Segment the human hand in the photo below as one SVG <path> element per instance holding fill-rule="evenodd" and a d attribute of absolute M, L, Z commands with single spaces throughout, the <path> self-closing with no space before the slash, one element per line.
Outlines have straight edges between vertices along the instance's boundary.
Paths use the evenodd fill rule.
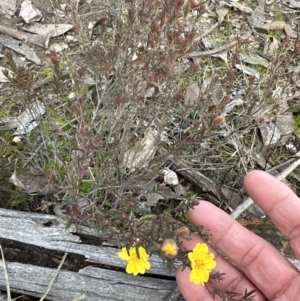
<path fill-rule="evenodd" d="M 205 229 L 209 229 L 211 235 L 209 240 L 233 262 L 243 270 L 238 269 L 226 260 L 210 245 L 210 252 L 214 253 L 217 266 L 212 272 L 226 273 L 224 280 L 219 283 L 211 280 L 215 287 L 228 291 L 233 291 L 244 295 L 246 288 L 248 292 L 256 289 L 255 296 L 255 301 L 269 300 L 276 301 L 295 301 L 300 299 L 300 273 L 292 264 L 269 243 L 245 228 L 223 211 L 210 203 L 204 201 L 189 211 L 189 219 L 197 226 L 203 225 Z M 252 171 L 244 178 L 244 186 L 249 195 L 273 221 L 278 228 L 289 240 L 296 257 L 300 260 L 300 199 L 283 183 L 262 171 Z M 204 285 L 196 285 L 189 280 L 189 268 L 183 269 L 179 268 L 176 274 L 178 285 L 183 295 L 187 301 L 203 301 L 222 300 L 218 297 L 213 298 Z M 189 250 L 193 249 L 195 244 L 202 241 L 200 237 L 193 235 L 189 241 L 184 240 L 183 245 Z"/>

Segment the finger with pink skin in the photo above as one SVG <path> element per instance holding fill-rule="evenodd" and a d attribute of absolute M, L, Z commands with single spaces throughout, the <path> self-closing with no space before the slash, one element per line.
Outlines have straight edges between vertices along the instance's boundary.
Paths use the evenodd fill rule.
<path fill-rule="evenodd" d="M 252 171 L 245 177 L 244 184 L 246 190 L 249 195 L 273 221 L 282 233 L 288 237 L 295 254 L 298 259 L 300 259 L 300 199 L 294 194 L 292 190 L 283 183 L 263 171 Z"/>
<path fill-rule="evenodd" d="M 184 298 L 188 301 L 213 301 L 213 299 L 211 295 L 208 291 L 206 287 L 202 285 L 197 285 L 193 283 L 189 280 L 190 269 L 188 267 L 186 268 L 182 271 L 182 267 L 178 267 L 176 274 L 176 278 L 178 285 L 179 288 Z M 221 300 L 219 299 L 214 299 L 217 300 Z"/>
<path fill-rule="evenodd" d="M 217 266 L 211 273 L 215 273 L 218 271 L 221 273 L 225 273 L 224 280 L 218 283 L 214 280 L 210 280 L 210 283 L 214 285 L 217 288 L 222 290 L 244 294 L 246 288 L 248 292 L 257 289 L 245 276 L 243 272 L 239 270 L 231 264 L 218 253 L 213 247 L 208 244 L 209 250 L 210 253 L 214 253 Z M 180 289 L 184 297 L 189 301 L 197 300 L 206 301 L 212 301 L 213 299 L 205 287 L 201 285 L 196 285 L 189 280 L 190 269 L 186 268 L 183 272 L 181 268 L 179 268 L 176 274 L 176 278 Z M 192 235 L 190 240 L 183 240 L 183 246 L 188 250 L 192 250 L 198 242 L 202 243 L 204 241 L 198 236 Z M 255 301 L 262 301 L 266 300 L 266 299 L 261 292 L 257 291 L 255 294 Z M 216 211 L 218 209 L 215 207 Z"/>
<path fill-rule="evenodd" d="M 238 223 L 227 214 L 210 203 L 203 201 L 192 210 L 189 210 L 189 216 L 191 221 L 197 226 L 203 225 L 205 229 L 209 229 L 211 234 L 210 240 L 226 255 L 234 262 L 241 267 L 246 275 L 259 290 L 263 292 L 268 299 L 273 300 L 282 293 L 283 288 L 295 279 L 299 275 L 295 268 L 270 244 L 261 238 L 246 229 Z"/>

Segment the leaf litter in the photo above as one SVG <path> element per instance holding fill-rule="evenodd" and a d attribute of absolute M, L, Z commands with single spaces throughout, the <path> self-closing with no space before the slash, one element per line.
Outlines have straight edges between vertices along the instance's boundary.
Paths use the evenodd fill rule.
<path fill-rule="evenodd" d="M 206 50 L 199 50 L 189 53 L 184 56 L 195 61 L 202 57 L 209 56 L 222 59 L 226 62 L 237 44 L 242 42 L 255 44 L 253 38 L 255 34 L 250 31 L 245 33 L 241 32 L 239 36 L 235 34 L 231 35 L 225 44 L 220 44 L 215 37 L 218 30 L 225 26 L 225 23 L 231 22 L 236 31 L 240 29 L 241 23 L 239 19 L 235 20 L 228 17 L 229 10 L 243 12 L 252 27 L 268 32 L 282 30 L 293 39 L 297 37 L 296 31 L 290 25 L 283 21 L 272 21 L 268 12 L 273 3 L 269 2 L 259 1 L 256 5 L 252 2 L 220 1 L 218 5 L 211 1 L 207 7 L 208 14 L 203 14 L 203 22 L 199 23 L 200 40 L 205 46 Z M 48 44 L 52 39 L 73 30 L 73 25 L 65 23 L 59 24 L 53 24 L 45 23 L 45 19 L 38 23 L 45 13 L 45 7 L 35 7 L 27 0 L 22 2 L 20 16 L 28 23 L 20 27 L 23 31 L 15 31 L 21 40 L 25 40 L 27 44 L 15 42 L 13 31 L 6 33 L 12 37 L 1 35 L 0 40 L 7 47 L 23 55 L 29 60 L 40 65 L 42 61 L 28 44 L 33 43 L 48 49 Z M 132 149 L 126 151 L 120 161 L 120 169 L 124 171 L 128 170 L 132 172 L 138 167 L 146 167 L 155 154 L 155 139 L 152 131 L 148 130 Z M 292 132 L 292 121 L 286 122 L 290 125 L 287 131 L 286 126 L 279 128 L 277 124 L 292 119 L 285 114 L 281 114 L 276 121 L 276 127 L 272 126 L 272 118 L 265 116 L 268 126 L 261 127 L 265 143 L 270 143 L 276 141 L 282 143 L 288 139 Z M 261 73 L 255 69 L 255 64 L 267 69 L 270 65 L 270 62 L 256 53 L 240 53 L 240 59 L 244 62 L 234 65 L 246 76 L 254 76 L 258 81 Z M 209 90 L 213 76 L 208 76 L 202 80 L 201 85 L 197 82 L 191 83 L 187 86 L 185 98 L 185 105 L 193 105 Z M 26 134 L 37 126 L 36 120 L 23 122 L 22 116 L 16 119 L 6 120 L 7 124 L 2 128 L 17 128 L 15 134 Z M 220 82 L 212 84 L 213 88 L 208 94 L 212 97 L 211 107 L 217 107 L 225 95 Z M 237 100 L 232 101 L 222 112 L 226 117 L 236 105 L 244 104 L 243 96 Z M 279 42 L 274 36 L 272 41 L 268 45 L 268 51 L 265 55 L 270 56 L 277 51 Z M 66 16 L 66 6 L 58 6 L 53 11 L 63 20 Z M 15 11 L 13 3 L 4 2 L 0 7 L 4 13 Z M 51 49 L 60 52 L 62 48 L 67 49 L 68 43 L 52 43 Z M 280 1 L 293 9 L 298 9 L 296 2 L 290 1 Z M 144 99 L 153 97 L 154 88 L 148 88 Z M 283 140 L 277 139 L 269 140 L 275 133 L 277 137 L 286 136 Z M 26 32 L 34 33 L 34 40 L 29 36 Z M 37 37 L 41 42 L 34 43 Z M 19 127 L 22 122 L 23 128 Z M 9 28 L 7 24 L 3 27 Z M 12 25 L 10 29 L 15 30 Z"/>
<path fill-rule="evenodd" d="M 184 107 L 198 107 L 195 114 L 200 120 L 204 109 L 201 102 L 209 103 L 208 109 L 215 112 L 215 116 L 222 116 L 229 120 L 239 113 L 239 108 L 248 105 L 246 93 L 228 97 L 228 92 L 220 80 L 214 80 L 221 64 L 230 64 L 234 55 L 235 47 L 245 46 L 239 56 L 239 60 L 234 65 L 239 76 L 236 80 L 236 89 L 241 92 L 244 88 L 241 83 L 243 78 L 249 80 L 253 77 L 253 87 L 259 89 L 259 81 L 263 80 L 263 75 L 270 67 L 280 48 L 281 43 L 285 35 L 292 39 L 297 39 L 297 30 L 293 18 L 283 21 L 273 20 L 272 10 L 274 6 L 282 8 L 282 3 L 292 10 L 300 8 L 296 1 L 254 1 L 207 1 L 207 12 L 203 14 L 203 22 L 198 22 L 196 41 L 199 42 L 199 48 L 190 53 L 185 53 L 176 62 L 177 73 L 188 71 L 191 65 L 196 65 L 203 60 L 210 59 L 214 66 L 197 78 L 188 78 L 184 91 Z M 29 67 L 33 63 L 39 65 L 46 63 L 48 59 L 46 52 L 48 48 L 58 51 L 57 45 L 65 47 L 66 53 L 71 52 L 67 39 L 62 43 L 60 37 L 67 33 L 74 36 L 75 30 L 74 26 L 67 23 L 66 19 L 67 14 L 66 7 L 55 7 L 52 12 L 61 18 L 63 24 L 51 24 L 51 19 L 46 17 L 38 23 L 32 21 L 46 16 L 46 7 L 39 6 L 37 0 L 36 7 L 42 12 L 40 17 L 38 12 L 36 16 L 26 16 L 25 20 L 32 24 L 23 24 L 16 30 L 15 24 L 0 24 L 5 32 L 0 35 L 0 40 L 6 47 L 15 51 L 17 56 L 24 55 Z M 256 127 L 260 132 L 262 144 L 269 147 L 284 145 L 292 135 L 294 128 L 293 115 L 289 112 L 288 102 L 289 96 L 283 83 L 279 82 L 281 90 L 274 86 L 273 93 L 268 100 L 281 104 L 270 113 L 263 110 L 252 116 L 253 122 L 258 116 L 262 119 L 260 125 Z M 153 158 L 157 155 L 160 141 L 155 134 L 157 124 L 155 122 L 146 131 L 135 135 L 135 142 L 132 147 L 127 147 L 120 156 L 118 168 L 125 174 L 130 174 L 140 169 L 147 169 L 150 165 Z M 171 198 L 180 199 L 179 190 L 185 196 L 187 191 L 182 187 L 179 181 L 182 176 L 178 176 L 173 170 L 163 169 L 163 181 L 169 187 L 165 193 L 157 190 L 158 180 L 152 190 L 137 193 L 141 204 L 146 203 L 146 210 L 157 205 L 161 200 Z M 16 186 L 31 194 L 57 193 L 56 183 L 47 187 L 52 180 L 50 175 L 29 169 L 18 175 L 14 173 L 11 180 Z M 33 115 L 26 110 L 16 118 L 1 119 L 3 130 L 15 129 L 14 135 L 27 135 L 37 126 L 43 114 L 43 104 L 39 103 L 40 109 L 39 114 Z M 163 83 L 152 82 L 152 86 L 146 80 L 141 86 L 140 92 L 145 103 L 153 101 L 157 95 L 165 90 Z M 169 126 L 165 130 L 170 138 L 177 132 L 183 133 L 177 121 L 179 108 L 174 108 L 173 116 L 169 115 L 175 127 Z M 128 114 L 107 111 L 107 115 L 118 116 L 122 119 L 128 116 L 135 121 L 143 122 L 137 115 L 137 111 L 133 107 Z M 230 134 L 231 130 L 226 122 L 216 129 L 213 134 L 219 139 Z M 207 138 L 199 142 L 199 148 L 208 149 L 216 142 L 212 138 Z M 207 167 L 207 162 L 198 163 L 196 156 L 188 162 L 195 166 L 203 166 L 209 170 L 211 166 Z M 139 52 L 128 48 L 132 61 L 138 61 Z M 10 14 L 14 8 L 2 5 L 0 7 L 5 14 Z M 110 79 L 119 76 L 117 62 L 115 68 L 110 74 Z M 233 141 L 239 155 L 243 157 L 243 152 L 239 153 L 243 147 Z M 190 131 L 194 122 L 186 118 L 185 122 L 191 125 L 186 132 Z M 94 38 L 96 34 L 96 28 L 92 29 L 89 37 Z M 33 186 L 34 182 L 40 182 L 38 187 Z M 246 118 L 250 116 L 236 116 L 236 118 Z M 172 139 L 168 139 L 168 144 L 172 145 Z M 98 19 L 93 20 L 85 20 L 96 23 Z M 258 154 L 261 158 L 265 159 L 263 154 Z M 226 32 L 225 36 L 217 32 Z M 186 154 L 187 161 L 191 154 Z M 107 89 L 106 84 L 101 93 Z M 262 50 L 262 39 L 265 45 Z M 243 27 L 245 19 L 247 26 Z M 245 148 L 245 153 L 251 152 Z M 34 43 L 38 39 L 40 43 Z M 145 198 L 146 202 L 141 201 Z"/>

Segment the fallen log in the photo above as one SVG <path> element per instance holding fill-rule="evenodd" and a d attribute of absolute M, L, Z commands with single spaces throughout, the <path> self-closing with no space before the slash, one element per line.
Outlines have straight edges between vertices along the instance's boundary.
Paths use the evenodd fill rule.
<path fill-rule="evenodd" d="M 73 225 L 66 229 L 64 220 L 54 215 L 0 209 L 0 243 L 3 249 L 11 291 L 40 298 L 46 290 L 64 254 L 68 253 L 67 257 L 46 298 L 47 300 L 60 301 L 83 300 L 93 301 L 104 300 L 123 300 L 126 293 L 126 300 L 137 301 L 184 300 L 181 296 L 173 298 L 177 288 L 174 273 L 167 270 L 160 257 L 154 255 L 150 257 L 151 269 L 144 275 L 135 277 L 124 272 L 124 262 L 118 258 L 117 253 L 119 249 L 115 244 L 107 242 L 107 235 L 101 235 L 96 231 L 83 226 L 77 228 Z M 295 266 L 300 269 L 299 261 L 295 260 L 291 250 L 284 247 L 289 243 L 267 219 L 238 220 L 254 232 L 266 235 L 268 240 L 293 262 Z M 3 261 L 0 261 L 0 290 L 6 290 L 6 286 L 3 265 Z"/>
<path fill-rule="evenodd" d="M 106 245 L 102 242 L 105 237 L 88 228 L 82 227 L 78 229 L 73 225 L 65 230 L 65 222 L 56 216 L 43 214 L 0 209 L 0 242 L 4 251 L 4 256 L 6 263 L 11 291 L 37 297 L 41 297 L 45 291 L 64 253 L 69 253 L 57 278 L 47 296 L 47 300 L 68 301 L 83 297 L 79 300 L 124 300 L 125 293 L 127 300 L 137 301 L 150 300 L 167 300 L 176 287 L 174 273 L 168 271 L 159 256 L 151 256 L 151 272 L 145 275 L 135 277 L 124 272 L 124 262 L 117 257 L 118 248 Z M 3 262 L 0 264 L 0 289 L 6 290 L 3 266 Z"/>
<path fill-rule="evenodd" d="M 89 266 L 76 272 L 61 270 L 57 278 L 46 297 L 47 300 L 66 301 L 70 301 L 76 299 L 93 301 L 106 300 L 123 300 L 132 300 L 147 301 L 166 300 L 176 286 L 175 281 L 168 280 L 149 277 L 136 277 L 117 271 Z M 15 262 L 6 262 L 10 287 L 11 291 L 37 297 L 41 297 L 46 290 L 51 279 L 55 273 L 55 269 L 46 268 L 28 264 L 23 264 Z M 3 266 L 1 263 L 0 268 L 0 289 L 5 291 L 5 280 L 3 270 Z"/>

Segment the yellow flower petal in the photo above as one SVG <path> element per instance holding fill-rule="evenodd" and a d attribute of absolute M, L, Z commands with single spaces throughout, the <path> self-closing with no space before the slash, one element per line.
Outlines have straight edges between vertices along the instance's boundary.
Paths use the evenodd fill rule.
<path fill-rule="evenodd" d="M 127 252 L 126 246 L 125 248 L 124 246 L 120 252 L 118 252 L 118 256 L 122 259 L 127 261 L 130 258 Z"/>
<path fill-rule="evenodd" d="M 200 282 L 203 286 L 209 279 L 209 274 L 212 269 L 216 267 L 216 263 L 214 259 L 214 254 L 210 253 L 209 255 L 208 252 L 208 246 L 204 243 L 197 243 L 193 250 L 187 254 L 191 264 L 190 280 L 196 284 L 200 284 Z"/>
<path fill-rule="evenodd" d="M 190 281 L 191 281 L 198 285 L 198 284 L 202 284 L 203 286 L 207 281 L 208 283 L 209 277 L 209 272 L 207 271 L 202 271 L 200 272 L 194 269 L 193 268 L 190 274 Z"/>
<path fill-rule="evenodd" d="M 135 276 L 139 274 L 144 274 L 147 270 L 151 268 L 151 264 L 148 260 L 149 255 L 147 254 L 145 249 L 142 247 L 138 247 L 138 253 L 136 247 L 131 247 L 129 250 L 129 256 L 125 247 L 123 247 L 121 251 L 117 255 L 122 259 L 126 261 L 128 261 L 126 268 L 126 272 L 129 274 L 133 274 Z"/>

